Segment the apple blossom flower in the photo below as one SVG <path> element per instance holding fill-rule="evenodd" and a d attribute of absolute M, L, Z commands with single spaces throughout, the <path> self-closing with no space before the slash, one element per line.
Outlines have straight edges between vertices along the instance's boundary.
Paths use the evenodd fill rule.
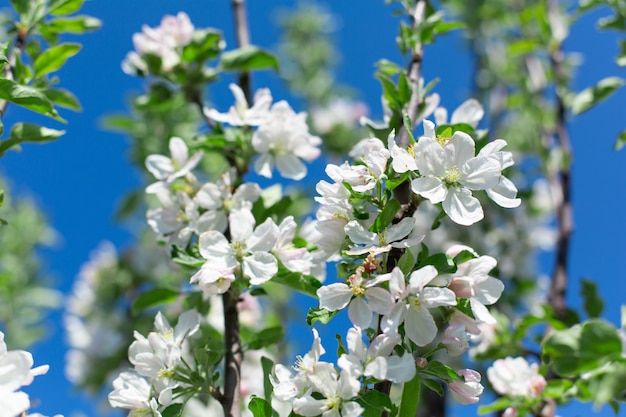
<path fill-rule="evenodd" d="M 146 416 L 161 417 L 156 399 L 152 397 L 150 385 L 146 379 L 133 372 L 122 372 L 113 382 L 113 390 L 108 396 L 109 403 L 112 407 L 128 409 L 134 411 L 133 415 L 142 416 Z"/>
<path fill-rule="evenodd" d="M 270 376 L 270 380 L 274 388 L 274 393 L 279 400 L 284 401 L 291 401 L 295 398 L 310 393 L 311 387 L 309 376 L 316 371 L 320 364 L 325 363 L 318 360 L 326 352 L 323 347 L 317 330 L 313 328 L 312 331 L 314 338 L 312 346 L 309 352 L 303 356 L 298 356 L 296 362 L 292 368 L 296 371 L 295 375 L 286 367 L 280 364 L 274 366 L 273 372 Z"/>
<path fill-rule="evenodd" d="M 296 114 L 286 101 L 281 101 L 274 104 L 267 119 L 254 134 L 252 140 L 252 146 L 260 155 L 254 164 L 255 171 L 260 175 L 268 178 L 272 178 L 272 172 L 275 164 L 281 176 L 291 179 L 300 180 L 306 175 L 307 169 L 302 160 L 310 162 L 320 156 L 320 151 L 318 147 L 321 143 L 321 138 L 310 135 L 306 121 L 306 113 L 300 113 Z"/>
<path fill-rule="evenodd" d="M 494 362 L 492 366 L 487 369 L 487 375 L 490 382 L 496 392 L 501 395 L 530 397 L 535 398 L 541 395 L 547 383 L 545 378 L 538 373 L 539 367 L 537 363 L 529 364 L 524 357 L 507 357 L 504 359 L 499 359 Z"/>
<path fill-rule="evenodd" d="M 495 202 L 502 207 L 509 208 L 513 208 L 518 207 L 521 203 L 521 199 L 516 198 L 518 190 L 511 180 L 501 175 L 498 183 L 494 186 L 486 190 L 487 195 Z M 500 164 L 501 171 L 513 165 L 513 156 L 511 152 L 500 151 L 507 143 L 502 139 L 497 139 L 484 146 L 479 152 L 478 156 L 484 156 L 492 158 Z"/>
<path fill-rule="evenodd" d="M 135 33 L 133 36 L 133 42 L 136 52 L 130 52 L 122 63 L 122 68 L 124 72 L 131 75 L 135 75 L 139 72 L 147 72 L 147 66 L 142 58 L 143 54 L 152 54 L 158 56 L 161 60 L 161 70 L 168 71 L 180 63 L 183 47 L 191 42 L 192 36 L 195 29 L 187 14 L 183 12 L 179 12 L 176 16 L 169 15 L 163 16 L 160 26 L 153 28 L 143 24 L 142 33 Z"/>
<path fill-rule="evenodd" d="M 205 217 L 210 216 L 211 222 L 204 222 L 204 228 L 200 231 L 215 230 L 221 232 L 225 231 L 228 224 L 228 214 L 232 209 L 241 209 L 244 205 L 256 202 L 261 194 L 261 190 L 258 184 L 254 183 L 244 183 L 240 185 L 233 191 L 232 183 L 235 175 L 233 171 L 229 171 L 222 176 L 221 180 L 216 183 L 206 183 L 198 190 L 192 200 L 200 207 L 207 210 L 201 217 Z"/>
<path fill-rule="evenodd" d="M 33 368 L 34 361 L 31 353 L 23 350 L 8 350 L 4 340 L 4 333 L 0 330 L 0 417 L 14 417 L 21 413 L 25 412 L 30 406 L 30 401 L 28 395 L 21 391 L 17 391 L 22 387 L 31 384 L 35 376 L 46 374 L 49 368 L 48 364 Z"/>
<path fill-rule="evenodd" d="M 496 266 L 497 262 L 495 259 L 489 256 L 481 256 L 481 257 L 469 260 L 459 265 L 456 272 L 451 276 L 448 287 L 460 298 L 465 298 L 470 300 L 470 305 L 476 319 L 494 325 L 496 321 L 485 306 L 494 304 L 500 297 L 504 289 L 504 285 L 499 279 L 489 276 L 488 273 Z"/>
<path fill-rule="evenodd" d="M 262 124 L 267 120 L 272 100 L 272 96 L 270 90 L 266 88 L 257 90 L 254 96 L 254 105 L 250 108 L 244 93 L 242 89 L 237 84 L 231 83 L 229 87 L 235 98 L 235 104 L 229 108 L 228 113 L 220 113 L 213 109 L 204 109 L 204 114 L 209 118 L 217 122 L 230 124 L 232 126 L 258 126 Z"/>
<path fill-rule="evenodd" d="M 417 245 L 424 239 L 423 235 L 410 238 L 406 237 L 413 231 L 415 224 L 415 219 L 412 217 L 405 217 L 400 222 L 390 225 L 382 231 L 378 233 L 371 232 L 364 227 L 360 222 L 354 220 L 347 223 L 344 229 L 350 241 L 361 246 L 355 246 L 346 252 L 347 255 L 361 255 L 367 253 L 378 254 L 388 252 L 393 248 L 409 248 Z"/>
<path fill-rule="evenodd" d="M 450 356 L 459 356 L 469 350 L 469 340 L 471 339 L 471 335 L 467 331 L 464 324 L 457 322 L 451 322 L 444 332 L 444 334 L 441 342 L 444 346 Z"/>
<path fill-rule="evenodd" d="M 448 120 L 448 111 L 443 107 L 437 107 L 434 112 L 435 121 L 437 125 L 441 125 L 448 124 L 452 125 L 462 123 L 467 124 L 475 128 L 483 117 L 484 115 L 484 111 L 480 103 L 474 99 L 468 99 L 454 110 L 449 121 Z"/>
<path fill-rule="evenodd" d="M 358 394 L 361 388 L 360 382 L 346 371 L 342 371 L 338 376 L 337 370 L 330 364 L 326 364 L 327 366 L 319 366 L 314 374 L 309 376 L 316 392 L 322 394 L 324 398 L 317 399 L 310 395 L 306 395 L 295 399 L 293 402 L 293 409 L 295 413 L 307 417 L 313 417 L 321 414 L 324 417 L 359 417 L 364 410 L 362 406 L 353 400 Z"/>
<path fill-rule="evenodd" d="M 382 324 L 384 333 L 391 332 L 395 330 L 404 322 L 406 335 L 419 346 L 425 346 L 435 338 L 437 333 L 437 326 L 433 317 L 428 309 L 432 307 L 456 305 L 456 296 L 449 288 L 427 287 L 429 283 L 437 277 L 438 272 L 432 265 L 428 265 L 411 273 L 408 285 L 405 281 L 404 276 L 401 272 L 392 273 L 389 279 L 389 286 L 392 296 L 398 300 L 388 314 L 383 317 Z"/>
<path fill-rule="evenodd" d="M 415 374 L 415 362 L 412 355 L 407 352 L 402 356 L 392 355 L 394 347 L 400 343 L 401 339 L 397 333 L 389 334 L 381 334 L 372 339 L 367 348 L 363 342 L 361 329 L 356 328 L 350 328 L 346 337 L 348 352 L 341 355 L 337 362 L 338 366 L 357 378 L 361 376 L 373 377 L 381 381 L 388 380 L 397 383 L 402 383 L 411 380 Z"/>
<path fill-rule="evenodd" d="M 190 157 L 188 148 L 183 139 L 176 137 L 171 137 L 169 144 L 171 158 L 163 155 L 155 154 L 149 155 L 146 159 L 145 164 L 147 169 L 158 180 L 162 181 L 167 185 L 171 184 L 175 179 L 187 175 L 200 161 L 204 151 L 198 151 Z M 152 184 L 146 188 L 146 192 L 152 193 L 157 184 Z"/>
<path fill-rule="evenodd" d="M 475 156 L 475 145 L 473 139 L 465 133 L 460 131 L 455 132 L 450 139 L 436 137 L 433 123 L 425 119 L 424 124 L 426 135 L 420 138 L 414 147 L 415 163 L 421 176 L 411 181 L 411 187 L 413 192 L 430 200 L 433 204 L 442 203 L 444 211 L 455 223 L 467 226 L 481 220 L 484 216 L 479 200 L 472 196 L 472 190 L 484 190 L 492 188 L 499 183 L 501 175 L 501 165 L 493 158 L 483 155 Z"/>
<path fill-rule="evenodd" d="M 249 208 L 249 207 L 233 210 L 229 216 L 230 232 L 230 241 L 220 232 L 213 230 L 201 234 L 199 238 L 199 249 L 201 256 L 207 260 L 202 268 L 191 278 L 192 281 L 201 283 L 217 282 L 213 270 L 224 271 L 231 275 L 236 268 L 240 268 L 243 276 L 248 277 L 252 285 L 259 285 L 271 279 L 278 272 L 278 264 L 276 258 L 270 252 L 278 239 L 279 231 L 278 227 L 270 217 L 263 223 L 255 228 L 255 220 Z"/>
<path fill-rule="evenodd" d="M 312 257 L 307 248 L 302 247 L 298 248 L 293 245 L 297 226 L 293 216 L 287 216 L 278 226 L 279 233 L 273 250 L 276 256 L 285 267 L 291 271 L 295 272 L 299 272 L 307 275 L 311 273 L 312 261 Z"/>
<path fill-rule="evenodd" d="M 372 313 L 385 314 L 389 312 L 393 304 L 393 299 L 390 293 L 386 289 L 376 286 L 379 284 L 388 280 L 391 274 L 387 274 L 381 275 L 374 279 L 366 279 L 362 276 L 363 268 L 359 267 L 353 275 L 348 280 L 349 285 L 344 283 L 335 283 L 320 287 L 317 291 L 320 308 L 324 308 L 330 311 L 340 310 L 349 305 L 348 311 L 348 315 L 352 323 L 362 329 L 367 328 L 372 320 Z"/>
<path fill-rule="evenodd" d="M 463 369 L 456 372 L 464 379 L 462 380 L 453 380 L 448 385 L 450 392 L 455 400 L 462 404 L 472 404 L 478 402 L 479 398 L 477 397 L 482 394 L 484 387 L 480 384 L 481 378 L 480 373 L 470 369 Z"/>

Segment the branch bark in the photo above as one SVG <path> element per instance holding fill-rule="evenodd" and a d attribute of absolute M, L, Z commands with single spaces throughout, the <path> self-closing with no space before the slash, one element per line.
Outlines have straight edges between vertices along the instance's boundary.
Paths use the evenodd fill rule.
<path fill-rule="evenodd" d="M 232 289 L 222 295 L 225 325 L 225 345 L 226 347 L 224 392 L 222 405 L 225 417 L 240 417 L 242 407 L 240 390 L 241 380 L 241 364 L 243 360 L 243 352 L 240 337 L 240 329 L 237 304 L 239 300 Z"/>
<path fill-rule="evenodd" d="M 554 74 L 556 87 L 556 125 L 553 135 L 556 140 L 556 147 L 560 153 L 559 169 L 551 179 L 551 186 L 555 200 L 557 228 L 556 258 L 548 300 L 558 318 L 564 318 L 567 312 L 566 299 L 566 291 L 568 283 L 568 267 L 569 249 L 573 227 L 573 214 L 571 196 L 571 169 L 572 151 L 566 124 L 566 109 L 562 94 L 562 89 L 566 80 L 563 66 L 564 56 L 560 43 L 550 54 L 551 67 Z M 559 5 L 553 0 L 548 0 L 548 8 L 553 11 Z"/>
<path fill-rule="evenodd" d="M 239 47 L 245 47 L 251 45 L 249 27 L 247 19 L 247 14 L 245 6 L 245 0 L 232 0 L 232 4 L 235 21 L 235 26 L 237 42 Z M 249 72 L 240 72 L 238 79 L 238 83 L 245 95 L 248 103 L 252 103 L 251 84 L 251 76 Z"/>

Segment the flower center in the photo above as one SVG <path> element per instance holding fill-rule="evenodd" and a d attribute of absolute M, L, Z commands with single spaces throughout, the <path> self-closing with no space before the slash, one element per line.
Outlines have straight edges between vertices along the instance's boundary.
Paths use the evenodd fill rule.
<path fill-rule="evenodd" d="M 460 178 L 461 177 L 461 173 L 458 167 L 454 166 L 446 170 L 443 180 L 448 186 L 454 185 Z"/>

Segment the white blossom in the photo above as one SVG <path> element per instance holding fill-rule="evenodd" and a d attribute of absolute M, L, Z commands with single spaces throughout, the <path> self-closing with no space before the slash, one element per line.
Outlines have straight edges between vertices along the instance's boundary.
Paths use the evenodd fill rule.
<path fill-rule="evenodd" d="M 456 298 L 453 292 L 447 288 L 433 287 L 426 286 L 439 275 L 437 271 L 431 264 L 412 272 L 408 285 L 405 281 L 404 276 L 396 267 L 389 280 L 389 287 L 392 294 L 398 301 L 390 311 L 383 319 L 382 323 L 384 332 L 393 332 L 404 322 L 406 335 L 419 346 L 425 346 L 435 338 L 437 333 L 437 326 L 429 308 L 440 306 L 451 306 L 456 305 Z"/>
<path fill-rule="evenodd" d="M 232 126 L 258 126 L 262 124 L 267 120 L 272 100 L 272 96 L 269 89 L 260 89 L 255 92 L 254 99 L 254 105 L 250 108 L 243 91 L 237 84 L 231 83 L 229 87 L 235 98 L 235 104 L 229 108 L 228 113 L 220 113 L 213 109 L 204 109 L 204 112 L 207 117 L 217 122 L 230 124 Z"/>
<path fill-rule="evenodd" d="M 318 147 L 321 143 L 321 139 L 310 134 L 306 122 L 306 113 L 300 113 L 296 114 L 285 100 L 274 104 L 265 123 L 261 124 L 253 136 L 252 143 L 254 150 L 260 154 L 254 165 L 255 171 L 262 176 L 271 178 L 274 166 L 276 166 L 281 176 L 296 180 L 302 179 L 307 173 L 307 169 L 302 160 L 310 162 L 320 156 L 320 151 Z"/>
<path fill-rule="evenodd" d="M 429 121 L 424 121 L 426 135 L 420 138 L 414 148 L 415 162 L 421 176 L 411 181 L 411 189 L 416 193 L 430 200 L 432 204 L 441 203 L 446 214 L 456 223 L 467 226 L 477 222 L 482 219 L 484 215 L 479 200 L 472 196 L 472 190 L 486 190 L 494 187 L 499 183 L 501 175 L 501 166 L 496 159 L 483 155 L 475 156 L 475 147 L 473 139 L 464 132 L 456 131 L 450 139 L 437 137 L 434 132 L 434 124 Z"/>
<path fill-rule="evenodd" d="M 146 159 L 145 165 L 149 172 L 151 172 L 156 179 L 162 181 L 169 186 L 176 178 L 186 176 L 200 161 L 204 151 L 198 151 L 190 157 L 188 148 L 183 139 L 176 137 L 171 137 L 169 144 L 169 148 L 171 157 L 157 154 L 149 155 Z M 150 193 L 154 192 L 155 183 L 147 187 L 146 192 Z"/>
<path fill-rule="evenodd" d="M 529 364 L 524 357 L 508 357 L 494 361 L 492 366 L 487 369 L 487 376 L 494 390 L 501 395 L 532 397 L 536 397 L 540 396 L 547 383 L 544 377 L 538 373 L 539 367 L 537 363 Z"/>

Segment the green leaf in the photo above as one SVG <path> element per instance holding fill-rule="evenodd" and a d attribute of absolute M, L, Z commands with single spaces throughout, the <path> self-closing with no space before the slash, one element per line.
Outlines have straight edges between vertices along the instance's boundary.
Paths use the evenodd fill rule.
<path fill-rule="evenodd" d="M 619 53 L 616 59 L 616 61 L 617 65 L 621 67 L 626 66 L 626 40 L 622 39 L 620 40 L 619 41 Z"/>
<path fill-rule="evenodd" d="M 543 396 L 558 399 L 562 399 L 566 397 L 567 391 L 571 389 L 574 385 L 572 381 L 565 379 L 552 379 L 548 381 L 548 382 L 543 392 Z"/>
<path fill-rule="evenodd" d="M 207 29 L 203 30 L 196 30 L 190 43 L 183 48 L 182 59 L 185 62 L 202 62 L 217 57 L 221 50 L 221 44 L 222 36 L 220 32 L 212 29 Z"/>
<path fill-rule="evenodd" d="M 56 71 L 61 68 L 70 57 L 78 53 L 82 46 L 76 43 L 63 43 L 50 48 L 37 57 L 34 63 L 35 77 L 40 77 L 49 73 Z"/>
<path fill-rule="evenodd" d="M 42 92 L 32 87 L 21 85 L 11 80 L 0 78 L 0 99 L 6 100 L 39 113 L 49 116 L 58 120 L 62 120 L 58 115 L 52 104 Z"/>
<path fill-rule="evenodd" d="M 47 30 L 53 33 L 64 33 L 81 34 L 98 29 L 102 26 L 102 22 L 97 18 L 84 15 L 80 16 L 55 18 L 45 23 Z"/>
<path fill-rule="evenodd" d="M 414 255 L 408 247 L 405 252 L 398 261 L 397 265 L 403 273 L 404 275 L 408 275 L 412 271 L 415 266 L 415 259 Z"/>
<path fill-rule="evenodd" d="M 592 319 L 580 325 L 576 325 L 568 329 L 555 332 L 546 339 L 543 345 L 543 360 L 551 363 L 558 374 L 565 377 L 578 375 L 583 372 L 591 371 L 600 367 L 612 360 L 620 358 L 622 350 L 622 343 L 617 331 L 610 323 L 597 319 Z"/>
<path fill-rule="evenodd" d="M 11 0 L 11 3 L 15 9 L 20 15 L 24 15 L 28 13 L 31 0 Z"/>
<path fill-rule="evenodd" d="M 599 317 L 602 313 L 604 307 L 604 303 L 602 299 L 599 295 L 597 291 L 596 283 L 590 280 L 584 279 L 581 282 L 581 295 L 583 299 L 583 304 L 585 311 L 590 318 L 595 318 Z"/>
<path fill-rule="evenodd" d="M 380 417 L 383 411 L 391 412 L 393 405 L 388 395 L 376 390 L 369 390 L 356 401 L 365 409 L 361 417 Z"/>
<path fill-rule="evenodd" d="M 24 142 L 30 142 L 41 143 L 53 140 L 63 135 L 66 131 L 57 130 L 39 126 L 34 124 L 24 123 L 18 123 L 13 126 L 9 139 L 0 141 L 0 155 L 2 155 L 11 148 Z"/>
<path fill-rule="evenodd" d="M 504 397 L 500 398 L 492 403 L 487 405 L 479 406 L 478 411 L 480 415 L 502 410 L 510 406 L 512 401 L 508 398 Z"/>
<path fill-rule="evenodd" d="M 183 412 L 184 406 L 184 404 L 176 403 L 177 404 L 172 404 L 160 413 L 162 417 L 181 417 Z"/>
<path fill-rule="evenodd" d="M 588 110 L 608 97 L 624 84 L 624 80 L 618 77 L 608 77 L 601 80 L 594 86 L 583 90 L 575 95 L 571 100 L 570 104 L 573 115 L 578 115 Z"/>
<path fill-rule="evenodd" d="M 339 311 L 330 311 L 324 308 L 309 308 L 308 315 L 307 313 L 306 321 L 308 325 L 312 325 L 318 321 L 323 324 L 327 324 Z"/>
<path fill-rule="evenodd" d="M 317 299 L 317 289 L 322 286 L 321 282 L 314 277 L 309 275 L 304 275 L 300 273 L 288 271 L 288 270 L 281 268 L 276 276 L 270 282 L 281 284 L 296 290 Z"/>
<path fill-rule="evenodd" d="M 176 264 L 197 268 L 201 266 L 205 263 L 205 259 L 198 254 L 189 253 L 184 250 L 177 245 L 173 245 L 171 252 L 172 259 Z"/>
<path fill-rule="evenodd" d="M 415 417 L 417 409 L 419 403 L 420 393 L 420 386 L 421 386 L 419 373 L 416 373 L 415 377 L 411 381 L 405 382 L 403 387 L 400 406 L 399 408 L 398 417 Z"/>
<path fill-rule="evenodd" d="M 391 224 L 395 216 L 400 209 L 401 205 L 399 201 L 395 199 L 390 199 L 387 203 L 380 214 L 376 218 L 370 229 L 375 233 L 379 233 L 383 231 L 389 224 Z"/>
<path fill-rule="evenodd" d="M 270 403 L 264 399 L 256 396 L 253 396 L 248 404 L 248 408 L 252 413 L 254 417 L 272 417 L 272 408 Z"/>
<path fill-rule="evenodd" d="M 49 13 L 53 15 L 66 15 L 77 12 L 82 6 L 85 0 L 51 0 L 49 7 Z"/>
<path fill-rule="evenodd" d="M 269 400 L 273 397 L 273 384 L 271 383 L 270 376 L 272 374 L 274 363 L 270 358 L 263 356 L 261 358 L 261 363 L 264 376 L 264 382 L 263 380 L 264 390 L 264 397 Z"/>
<path fill-rule="evenodd" d="M 247 343 L 249 349 L 256 350 L 264 348 L 270 345 L 278 343 L 284 339 L 284 329 L 281 325 L 268 328 L 264 329 L 257 333 L 256 332 L 255 338 Z"/>
<path fill-rule="evenodd" d="M 441 384 L 437 381 L 433 379 L 427 378 L 422 378 L 421 381 L 424 386 L 438 394 L 441 397 L 443 397 L 445 393 L 443 388 Z"/>
<path fill-rule="evenodd" d="M 227 71 L 245 71 L 269 69 L 279 70 L 279 66 L 278 59 L 272 54 L 256 46 L 250 45 L 251 46 L 244 47 L 223 53 L 221 57 L 221 61 L 220 65 L 222 70 Z"/>
<path fill-rule="evenodd" d="M 614 150 L 619 150 L 626 145 L 626 129 L 619 134 L 618 138 L 614 144 Z"/>
<path fill-rule="evenodd" d="M 70 91 L 63 89 L 55 89 L 47 87 L 41 90 L 46 97 L 53 103 L 61 107 L 62 107 L 77 111 L 81 111 L 82 107 L 77 99 Z"/>
<path fill-rule="evenodd" d="M 179 295 L 179 291 L 168 288 L 158 287 L 146 291 L 140 294 L 133 303 L 132 310 L 134 314 L 155 307 L 159 305 L 171 303 L 177 300 Z"/>
<path fill-rule="evenodd" d="M 425 368 L 419 368 L 418 371 L 420 373 L 426 374 L 442 380 L 448 382 L 455 380 L 460 380 L 460 376 L 450 367 L 436 360 L 431 360 Z"/>
<path fill-rule="evenodd" d="M 437 270 L 441 274 L 447 274 L 456 272 L 457 268 L 455 264 L 453 259 L 448 255 L 441 253 L 437 253 L 426 258 L 420 265 L 420 267 L 427 265 L 433 265 Z"/>

